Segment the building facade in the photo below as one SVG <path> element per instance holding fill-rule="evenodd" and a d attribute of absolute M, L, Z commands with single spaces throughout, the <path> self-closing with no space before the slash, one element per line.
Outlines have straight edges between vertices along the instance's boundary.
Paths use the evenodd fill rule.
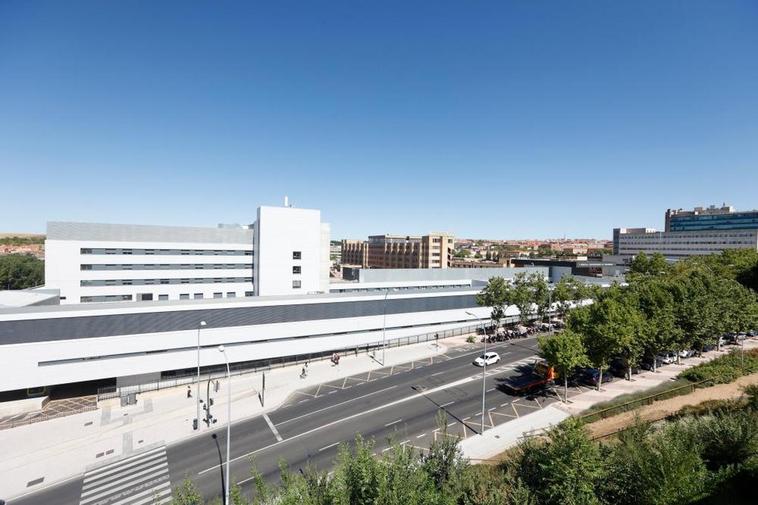
<path fill-rule="evenodd" d="M 61 304 L 109 302 L 191 300 L 249 297 L 264 294 L 290 294 L 328 291 L 329 264 L 329 225 L 320 222 L 320 211 L 287 207 L 260 207 L 256 223 L 246 226 L 233 225 L 213 228 L 59 222 L 48 222 L 45 246 L 45 287 L 60 290 Z"/>
<path fill-rule="evenodd" d="M 692 210 L 667 209 L 665 219 L 665 232 L 688 231 L 722 230 L 758 229 L 758 210 L 736 212 L 732 206 L 723 205 L 719 208 L 712 206 L 707 208 L 697 207 Z"/>
<path fill-rule="evenodd" d="M 452 262 L 454 243 L 454 239 L 451 235 L 442 233 L 435 233 L 422 236 L 406 236 L 378 235 L 370 236 L 367 244 L 368 254 L 368 268 L 448 268 Z"/>
<path fill-rule="evenodd" d="M 618 239 L 614 241 L 614 252 L 618 250 L 618 257 L 628 257 L 636 255 L 642 252 L 649 254 L 659 253 L 672 260 L 699 255 L 705 255 L 717 253 L 727 249 L 749 249 L 758 250 L 758 229 L 736 230 L 714 230 L 670 232 L 618 233 Z"/>
<path fill-rule="evenodd" d="M 698 255 L 706 255 L 720 252 L 727 249 L 758 249 L 758 211 L 737 212 L 730 206 L 723 205 L 720 209 L 713 206 L 707 208 L 697 207 L 692 210 L 668 209 L 665 214 L 665 231 L 661 232 L 650 228 L 614 228 L 613 233 L 613 255 L 616 261 L 628 264 L 628 259 L 642 252 L 649 254 L 659 253 L 672 260 Z"/>
<path fill-rule="evenodd" d="M 341 240 L 341 264 L 344 265 L 358 266 L 362 268 L 368 268 L 368 244 L 366 241 L 358 240 Z"/>

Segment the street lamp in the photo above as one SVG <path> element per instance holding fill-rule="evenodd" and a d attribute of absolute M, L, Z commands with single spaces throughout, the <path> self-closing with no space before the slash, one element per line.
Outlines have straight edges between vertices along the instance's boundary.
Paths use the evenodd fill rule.
<path fill-rule="evenodd" d="M 200 383 L 200 329 L 208 324 L 203 319 L 199 323 L 197 330 L 197 369 L 196 392 L 196 404 L 197 408 L 196 419 L 194 429 L 199 429 L 200 424 L 200 389 L 199 391 Z"/>
<path fill-rule="evenodd" d="M 385 366 L 386 360 L 385 362 L 386 340 L 386 307 L 387 299 L 390 291 L 389 287 L 386 291 L 383 304 L 383 321 L 382 340 L 383 344 L 382 361 L 382 366 Z"/>
<path fill-rule="evenodd" d="M 230 366 L 228 358 L 223 345 L 219 345 L 218 351 L 222 353 L 226 362 L 227 374 L 227 387 L 228 391 L 227 410 L 227 426 L 226 461 L 227 468 L 226 469 L 225 492 L 225 499 L 224 504 L 229 505 L 230 487 L 230 461 L 231 429 L 231 387 Z"/>
<path fill-rule="evenodd" d="M 482 326 L 484 338 L 484 351 L 483 356 L 482 379 L 482 401 L 481 424 L 481 434 L 485 433 L 484 432 L 484 425 L 485 403 L 485 392 L 486 364 L 487 342 L 487 337 L 486 330 L 484 326 L 484 322 L 482 320 Z M 473 317 L 477 318 L 479 317 L 469 311 L 465 311 L 465 313 Z"/>

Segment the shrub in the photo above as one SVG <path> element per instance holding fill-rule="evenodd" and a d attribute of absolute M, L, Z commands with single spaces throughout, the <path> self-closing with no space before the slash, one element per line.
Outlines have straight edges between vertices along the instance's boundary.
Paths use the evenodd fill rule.
<path fill-rule="evenodd" d="M 710 380 L 717 384 L 729 383 L 734 381 L 741 377 L 758 371 L 758 349 L 752 349 L 744 352 L 744 359 L 741 351 L 737 349 L 724 356 L 715 359 L 707 363 L 703 363 L 693 367 L 681 373 L 680 376 L 694 382 Z"/>
<path fill-rule="evenodd" d="M 466 342 L 469 343 L 474 343 L 476 342 L 476 338 L 474 335 L 470 335 L 466 338 Z"/>

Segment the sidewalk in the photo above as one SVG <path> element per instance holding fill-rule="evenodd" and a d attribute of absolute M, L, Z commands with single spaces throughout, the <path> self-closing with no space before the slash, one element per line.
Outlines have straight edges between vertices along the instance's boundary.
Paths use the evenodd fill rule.
<path fill-rule="evenodd" d="M 508 422 L 486 431 L 481 435 L 472 436 L 459 443 L 464 456 L 476 463 L 494 458 L 508 449 L 516 445 L 526 436 L 546 430 L 571 416 L 580 414 L 594 404 L 608 401 L 624 394 L 637 392 L 651 388 L 668 381 L 674 380 L 679 373 L 698 364 L 709 361 L 740 347 L 728 346 L 724 350 L 707 352 L 703 357 L 694 357 L 681 360 L 681 364 L 673 364 L 660 367 L 657 372 L 647 371 L 634 376 L 632 381 L 618 379 L 602 386 L 601 391 L 594 389 L 570 397 L 570 403 L 553 403 L 542 409 Z M 758 347 L 758 340 L 745 341 L 744 350 Z"/>
<path fill-rule="evenodd" d="M 196 390 L 192 384 L 192 398 L 187 398 L 187 385 L 174 388 L 138 394 L 136 405 L 121 407 L 119 399 L 101 401 L 97 410 L 0 431 L 0 445 L 3 449 L 3 457 L 0 463 L 0 491 L 6 500 L 82 474 L 85 470 L 150 446 L 175 443 L 208 430 L 202 421 L 198 431 L 192 431 L 192 421 L 196 416 Z M 274 410 L 298 389 L 382 368 L 370 354 L 342 357 L 337 367 L 329 361 L 319 361 L 309 364 L 307 378 L 300 378 L 302 364 L 266 371 L 265 408 L 261 406 L 258 395 L 262 386 L 262 373 L 233 376 L 231 380 L 232 392 L 232 421 L 238 421 Z M 465 341 L 465 336 L 441 340 L 438 348 L 433 341 L 387 349 L 385 367 L 429 358 L 441 354 Z M 212 411 L 218 421 L 213 428 L 223 427 L 227 420 L 227 380 L 221 378 L 219 392 L 213 393 L 213 383 L 210 388 L 214 404 Z M 201 384 L 201 398 L 205 399 L 206 383 Z"/>

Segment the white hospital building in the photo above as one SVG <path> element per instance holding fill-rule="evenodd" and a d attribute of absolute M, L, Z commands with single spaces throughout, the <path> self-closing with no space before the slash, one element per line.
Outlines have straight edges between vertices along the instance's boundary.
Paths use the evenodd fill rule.
<path fill-rule="evenodd" d="M 258 209 L 256 222 L 247 226 L 222 226 L 211 228 L 53 222 L 48 223 L 45 247 L 45 288 L 60 289 L 61 304 L 104 302 L 195 300 L 328 292 L 330 225 L 321 222 L 320 210 L 263 206 Z"/>

